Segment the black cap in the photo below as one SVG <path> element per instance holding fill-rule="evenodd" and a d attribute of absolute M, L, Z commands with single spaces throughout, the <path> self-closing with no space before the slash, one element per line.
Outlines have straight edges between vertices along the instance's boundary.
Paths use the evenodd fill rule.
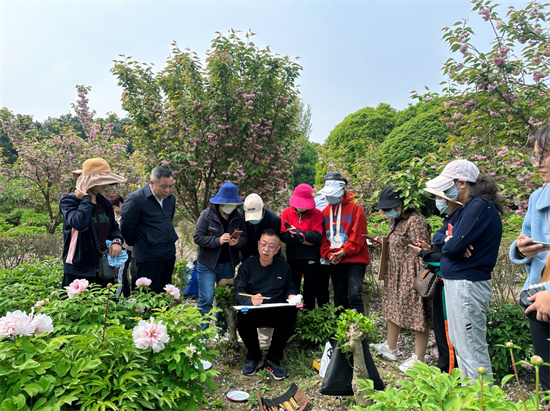
<path fill-rule="evenodd" d="M 346 183 L 347 185 L 347 179 L 344 178 L 339 172 L 335 171 L 330 171 L 328 172 L 327 172 L 323 179 L 323 183 L 330 180 L 337 181 L 342 181 Z"/>
<path fill-rule="evenodd" d="M 396 186 L 388 186 L 383 189 L 380 194 L 378 203 L 377 208 L 384 210 L 391 209 L 401 204 L 403 200 L 400 196 L 401 194 L 399 190 L 397 190 Z"/>

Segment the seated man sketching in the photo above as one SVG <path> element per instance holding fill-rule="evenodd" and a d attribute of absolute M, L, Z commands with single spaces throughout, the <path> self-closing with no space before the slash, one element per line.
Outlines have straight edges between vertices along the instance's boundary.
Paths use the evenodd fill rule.
<path fill-rule="evenodd" d="M 277 307 L 262 309 L 253 309 L 246 312 L 239 311 L 237 315 L 237 325 L 238 331 L 247 349 L 246 363 L 241 371 L 244 375 L 253 376 L 260 368 L 265 368 L 276 380 L 280 380 L 289 375 L 278 367 L 282 358 L 287 339 L 292 335 L 296 318 L 296 305 L 289 305 L 289 307 Z M 280 248 L 280 238 L 273 229 L 265 229 L 262 234 L 258 243 L 259 254 L 244 261 L 240 267 L 234 283 L 234 296 L 239 305 L 259 306 L 263 304 L 284 303 L 288 299 L 296 295 L 290 267 L 282 257 L 276 256 Z M 257 327 L 265 327 L 270 326 L 274 328 L 271 344 L 263 362 L 258 339 Z"/>

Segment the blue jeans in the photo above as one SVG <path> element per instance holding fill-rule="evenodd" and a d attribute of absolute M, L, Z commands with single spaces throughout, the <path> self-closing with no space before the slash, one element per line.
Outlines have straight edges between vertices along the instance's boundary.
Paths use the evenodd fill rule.
<path fill-rule="evenodd" d="M 463 372 L 463 377 L 478 378 L 477 368 L 483 365 L 487 370 L 487 377 L 492 378 L 491 361 L 486 340 L 486 316 L 492 291 L 492 280 L 480 281 L 458 280 L 444 279 L 445 297 L 450 341 L 454 347 L 459 367 Z"/>
<path fill-rule="evenodd" d="M 223 279 L 230 279 L 234 278 L 234 269 L 231 262 L 216 265 L 213 271 L 199 262 L 197 264 L 197 277 L 199 293 L 199 298 L 196 306 L 199 308 L 202 315 L 207 314 L 213 307 L 214 294 L 216 283 Z"/>

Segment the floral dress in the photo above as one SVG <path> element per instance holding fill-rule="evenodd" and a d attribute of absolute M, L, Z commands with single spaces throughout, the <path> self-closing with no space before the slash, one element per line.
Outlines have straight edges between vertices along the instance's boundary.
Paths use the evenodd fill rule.
<path fill-rule="evenodd" d="M 413 288 L 414 278 L 424 270 L 420 258 L 406 246 L 410 244 L 415 244 L 419 238 L 430 244 L 431 229 L 425 217 L 418 212 L 406 210 L 399 219 L 391 221 L 388 237 L 388 254 L 387 267 L 384 282 L 384 288 L 382 300 L 382 307 L 386 318 L 402 328 L 423 332 L 430 328 L 432 312 L 431 301 L 420 296 Z"/>

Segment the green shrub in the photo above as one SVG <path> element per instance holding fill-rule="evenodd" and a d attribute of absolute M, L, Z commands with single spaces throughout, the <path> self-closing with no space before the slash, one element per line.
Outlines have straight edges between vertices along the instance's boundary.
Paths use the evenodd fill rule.
<path fill-rule="evenodd" d="M 39 262 L 21 264 L 15 268 L 0 270 L 0 315 L 4 315 L 6 312 L 18 310 L 27 311 L 39 300 L 44 300 L 49 297 L 52 292 L 60 288 L 63 274 L 62 262 L 58 259 L 48 258 Z"/>
<path fill-rule="evenodd" d="M 515 240 L 520 234 L 524 218 L 514 213 L 504 214 L 503 219 L 503 237 Z"/>
<path fill-rule="evenodd" d="M 406 161 L 415 158 L 423 158 L 430 153 L 436 152 L 440 144 L 445 142 L 448 134 L 448 130 L 441 118 L 441 115 L 437 107 L 430 111 L 421 113 L 411 119 L 400 126 L 393 129 L 378 148 L 377 156 L 382 164 L 388 171 L 393 172 L 402 170 L 401 164 Z"/>
<path fill-rule="evenodd" d="M 309 310 L 301 310 L 298 315 L 296 325 L 297 340 L 312 346 L 317 346 L 326 343 L 337 330 L 337 322 L 338 318 L 336 313 L 337 309 L 331 304 L 326 304 L 325 306 L 316 308 Z"/>
<path fill-rule="evenodd" d="M 34 315 L 45 314 L 51 317 L 55 331 L 35 336 L 17 336 L 0 340 L 0 409 L 56 409 L 68 407 L 86 410 L 111 409 L 129 410 L 154 409 L 196 409 L 216 386 L 212 380 L 218 371 L 203 369 L 200 359 L 211 361 L 218 352 L 207 347 L 206 341 L 217 333 L 216 326 L 201 332 L 201 323 L 211 320 L 211 316 L 202 316 L 196 307 L 181 305 L 167 293 L 156 294 L 149 291 L 147 287 L 141 287 L 132 295 L 132 299 L 115 301 L 115 287 L 104 289 L 90 285 L 84 292 L 69 299 L 65 290 L 60 291 L 41 307 L 36 307 Z M 133 337 L 133 329 L 139 321 L 153 318 L 167 327 L 168 341 L 155 352 L 149 348 L 138 348 Z"/>
<path fill-rule="evenodd" d="M 365 397 L 372 400 L 373 404 L 365 408 L 354 406 L 354 410 L 384 411 L 388 410 L 399 411 L 430 411 L 453 410 L 466 410 L 505 411 L 510 410 L 537 411 L 537 407 L 532 399 L 524 403 L 520 401 L 516 402 L 506 399 L 506 393 L 496 385 L 490 386 L 487 380 L 465 378 L 461 377 L 462 371 L 456 367 L 450 375 L 442 372 L 436 367 L 430 366 L 424 363 L 418 362 L 404 374 L 411 378 L 398 380 L 399 388 L 389 387 L 384 391 L 374 391 L 372 380 L 362 381 L 361 391 L 365 391 Z"/>
<path fill-rule="evenodd" d="M 63 240 L 60 233 L 52 234 L 46 234 L 44 227 L 25 227 L 27 228 L 16 227 L 11 231 L 0 233 L 0 269 L 9 268 L 14 268 L 23 263 L 27 263 L 34 260 L 42 260 L 49 257 L 60 257 L 62 249 Z M 28 233 L 33 230 L 38 230 L 42 233 Z M 20 231 L 25 230 L 25 232 Z"/>
<path fill-rule="evenodd" d="M 497 304 L 492 303 L 487 314 L 487 340 L 491 362 L 495 378 L 500 379 L 512 372 L 512 365 L 508 350 L 504 347 L 507 342 L 513 342 L 516 346 L 524 347 L 519 352 L 515 353 L 516 360 L 527 359 L 531 357 L 532 353 L 532 346 L 528 322 L 522 307 L 516 304 L 505 304 L 501 303 Z"/>

